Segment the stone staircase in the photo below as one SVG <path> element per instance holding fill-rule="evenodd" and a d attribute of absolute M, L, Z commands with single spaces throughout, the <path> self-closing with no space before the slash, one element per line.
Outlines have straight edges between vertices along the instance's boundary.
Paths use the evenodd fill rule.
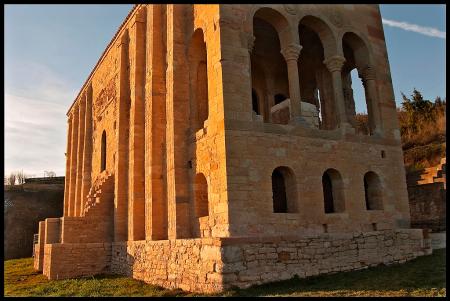
<path fill-rule="evenodd" d="M 407 186 L 414 186 L 427 184 L 438 183 L 443 183 L 444 190 L 446 187 L 446 159 L 445 157 L 441 159 L 439 164 L 435 166 L 408 173 L 407 176 Z"/>
<path fill-rule="evenodd" d="M 446 157 L 442 158 L 439 164 L 435 166 L 427 168 L 425 168 L 423 173 L 420 175 L 420 179 L 416 183 L 420 185 L 425 184 L 437 183 L 439 182 L 444 183 L 444 189 L 446 189 Z"/>
<path fill-rule="evenodd" d="M 108 216 L 112 213 L 110 211 L 113 207 L 111 203 L 114 197 L 114 178 L 111 174 L 104 170 L 97 178 L 93 184 L 88 194 L 84 208 L 83 216 Z"/>
<path fill-rule="evenodd" d="M 412 228 L 424 228 L 431 229 L 433 233 L 441 232 L 446 230 L 446 159 L 444 156 L 438 165 L 431 167 L 408 173 L 407 176 L 407 185 L 411 218 L 411 224 Z"/>

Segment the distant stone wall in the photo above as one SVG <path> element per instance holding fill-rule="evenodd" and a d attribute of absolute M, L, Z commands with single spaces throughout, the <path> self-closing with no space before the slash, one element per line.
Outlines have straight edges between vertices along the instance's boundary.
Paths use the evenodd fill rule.
<path fill-rule="evenodd" d="M 65 180 L 65 177 L 63 176 L 61 177 L 49 177 L 33 178 L 29 178 L 25 179 L 25 183 L 31 183 L 50 184 L 64 184 Z"/>
<path fill-rule="evenodd" d="M 408 186 L 408 190 L 411 216 L 411 227 L 416 228 L 426 228 L 430 229 L 434 232 L 446 231 L 446 189 L 444 189 L 444 183 L 431 183 L 429 184 L 425 184 L 412 186 Z"/>
<path fill-rule="evenodd" d="M 64 184 L 33 184 L 32 188 L 28 187 L 28 184 L 23 184 L 23 190 L 16 190 L 4 191 L 4 248 L 5 260 L 8 259 L 31 257 L 33 250 L 33 235 L 38 233 L 38 222 L 49 217 L 59 217 L 63 215 Z"/>

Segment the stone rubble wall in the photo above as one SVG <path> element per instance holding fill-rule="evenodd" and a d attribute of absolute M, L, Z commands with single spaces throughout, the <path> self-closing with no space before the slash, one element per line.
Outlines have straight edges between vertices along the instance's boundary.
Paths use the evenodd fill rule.
<path fill-rule="evenodd" d="M 58 243 L 56 244 L 46 244 L 44 248 L 45 256 L 44 254 L 43 273 L 49 280 L 73 278 L 78 277 L 86 277 L 98 274 L 106 273 L 110 270 L 111 254 L 111 243 L 75 243 L 77 244 L 67 243 L 62 244 Z"/>
<path fill-rule="evenodd" d="M 434 231 L 433 232 L 446 231 L 446 190 L 443 183 L 428 183 L 430 184 L 425 184 L 413 186 L 408 186 L 409 201 L 411 216 L 411 227 L 416 228 L 428 228 Z"/>
<path fill-rule="evenodd" d="M 302 278 L 315 275 L 362 269 L 380 264 L 402 263 L 420 256 L 431 253 L 430 242 L 426 240 L 424 245 L 422 229 L 400 229 L 380 231 L 333 234 L 325 234 L 310 238 L 280 238 L 268 240 L 258 239 L 254 242 L 244 242 L 239 239 L 228 239 L 223 242 L 222 252 L 223 256 L 223 274 L 224 288 L 229 288 L 235 286 L 243 288 L 256 284 L 289 279 L 296 275 Z"/>
<path fill-rule="evenodd" d="M 125 243 L 114 243 L 112 247 L 112 253 L 111 272 L 115 274 L 120 274 L 129 276 L 148 283 L 171 289 L 178 288 L 188 291 L 215 292 L 222 290 L 222 277 L 219 272 L 222 268 L 220 248 L 220 241 L 216 239 L 201 238 L 203 239 L 185 239 L 153 241 L 137 241 Z"/>
<path fill-rule="evenodd" d="M 237 286 L 243 288 L 256 284 L 289 279 L 296 275 L 302 278 L 315 275 L 362 269 L 380 264 L 402 263 L 420 256 L 431 253 L 430 239 L 419 229 L 399 229 L 367 232 L 343 233 L 331 233 L 308 237 L 272 237 L 264 238 L 254 237 L 189 239 L 153 241 L 140 241 L 112 244 L 111 273 L 126 275 L 145 282 L 171 289 L 180 288 L 184 290 L 211 293 Z"/>

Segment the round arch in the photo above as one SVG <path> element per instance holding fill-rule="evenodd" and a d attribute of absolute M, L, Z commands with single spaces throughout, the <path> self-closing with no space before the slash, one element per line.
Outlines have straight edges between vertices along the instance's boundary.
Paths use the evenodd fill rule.
<path fill-rule="evenodd" d="M 338 43 L 335 34 L 331 28 L 327 23 L 327 22 L 320 18 L 309 14 L 310 15 L 303 16 L 298 23 L 299 26 L 303 25 L 307 27 L 316 33 L 319 37 L 321 41 L 322 45 L 324 49 L 324 55 L 325 59 L 326 59 L 339 53 L 338 49 Z"/>

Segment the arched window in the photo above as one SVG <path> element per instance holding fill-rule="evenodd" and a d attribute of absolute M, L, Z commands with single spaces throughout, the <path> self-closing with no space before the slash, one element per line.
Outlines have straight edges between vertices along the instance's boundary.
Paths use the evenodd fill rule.
<path fill-rule="evenodd" d="M 101 160 L 100 171 L 104 171 L 106 168 L 106 133 L 107 132 L 103 131 L 102 135 L 102 139 L 101 156 Z"/>
<path fill-rule="evenodd" d="M 197 29 L 194 33 L 192 37 L 189 49 L 189 61 L 191 96 L 191 113 L 192 127 L 196 131 L 204 127 L 204 122 L 208 119 L 209 115 L 208 88 L 207 56 L 207 50 L 202 29 Z"/>
<path fill-rule="evenodd" d="M 324 199 L 324 205 L 325 213 L 330 213 L 345 212 L 345 206 L 343 188 L 343 182 L 341 177 L 338 171 L 334 169 L 329 169 L 322 175 L 322 183 Z"/>
<path fill-rule="evenodd" d="M 195 209 L 195 214 L 197 218 L 207 216 L 209 215 L 208 202 L 208 186 L 207 181 L 205 177 L 202 173 L 196 174 L 194 187 Z"/>
<path fill-rule="evenodd" d="M 272 181 L 273 203 L 273 213 L 288 213 L 297 212 L 297 193 L 295 177 L 293 171 L 287 167 L 277 167 L 272 174 Z"/>
<path fill-rule="evenodd" d="M 369 59 L 369 51 L 364 41 L 359 36 L 352 32 L 346 32 L 342 39 L 342 46 L 345 59 L 345 63 L 342 69 L 342 82 L 346 114 L 348 120 L 360 134 L 367 134 L 372 135 L 376 127 L 374 112 L 377 100 L 375 93 L 369 89 L 365 83 L 366 81 L 370 64 Z M 367 113 L 368 117 L 364 117 Z"/>
<path fill-rule="evenodd" d="M 250 56 L 252 89 L 258 91 L 259 101 L 259 110 L 263 118 L 264 122 L 274 122 L 272 115 L 271 109 L 275 104 L 274 95 L 280 93 L 285 95 L 289 95 L 289 86 L 287 66 L 286 61 L 281 52 L 281 41 L 286 38 L 288 23 L 284 16 L 275 10 L 270 8 L 265 7 L 257 10 L 253 17 L 253 26 L 254 46 Z"/>
<path fill-rule="evenodd" d="M 324 63 L 325 59 L 336 54 L 336 43 L 332 31 L 324 21 L 314 16 L 307 15 L 301 19 L 298 27 L 299 41 L 302 47 L 298 61 L 299 79 L 301 93 L 301 101 L 315 105 L 320 114 L 320 118 L 319 129 L 330 130 L 337 128 L 336 112 L 331 74 Z"/>
<path fill-rule="evenodd" d="M 365 196 L 366 210 L 383 210 L 382 193 L 382 189 L 381 182 L 377 174 L 371 171 L 364 174 L 364 184 Z"/>

